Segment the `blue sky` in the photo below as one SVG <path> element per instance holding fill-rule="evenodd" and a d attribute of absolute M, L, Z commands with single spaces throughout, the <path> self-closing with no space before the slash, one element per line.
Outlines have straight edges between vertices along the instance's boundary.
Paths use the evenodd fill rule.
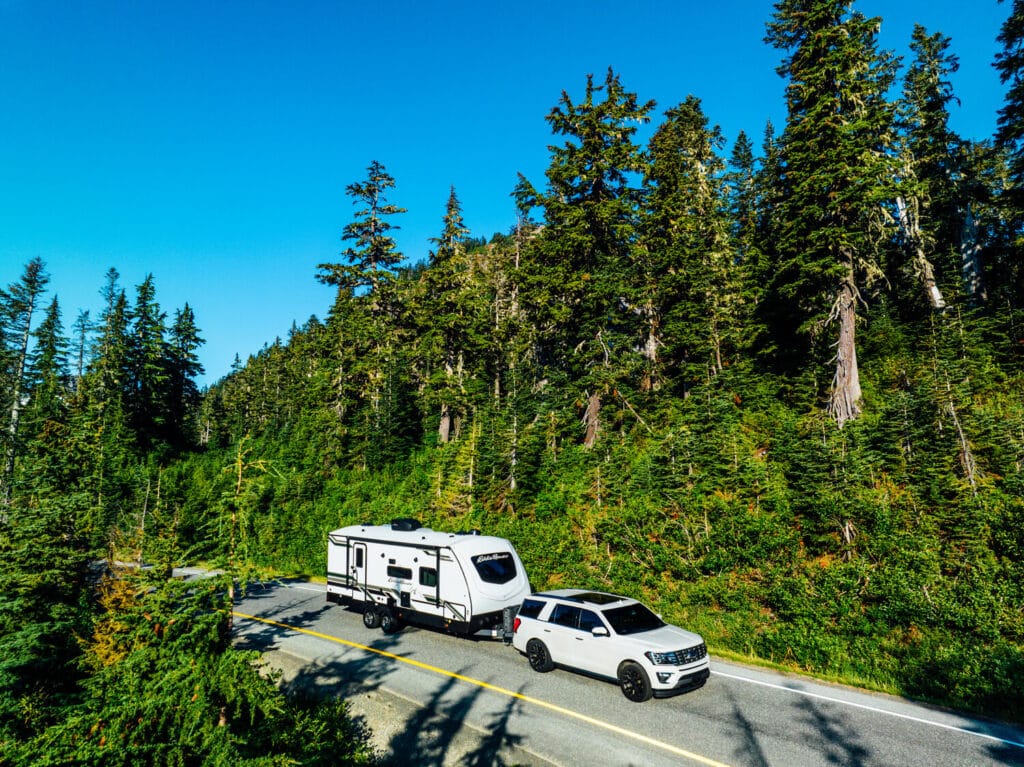
<path fill-rule="evenodd" d="M 200 2 L 0 0 L 0 285 L 16 281 L 29 258 L 44 259 L 68 330 L 82 308 L 98 317 L 105 272 L 114 266 L 133 301 L 135 286 L 153 273 L 159 303 L 170 317 L 188 301 L 206 340 L 201 354 L 208 384 L 226 374 L 237 352 L 243 360 L 312 315 L 325 317 L 334 290 L 315 282 L 316 264 L 340 260 L 342 230 L 355 209 L 343 190 L 378 159 L 397 181 L 389 200 L 409 211 L 396 219 L 398 246 L 409 260 L 423 260 L 440 228 L 450 186 L 454 185 L 473 236 L 509 231 L 515 215 L 510 195 L 520 171 L 540 186 L 553 139 L 544 118 L 564 91 L 579 99 L 588 72 L 600 79 L 611 65 L 627 89 L 659 103 L 655 118 L 693 93 L 731 144 L 742 129 L 759 145 L 767 121 L 784 126 L 783 80 L 774 72 L 782 55 L 762 42 L 774 4 L 763 0 L 506 2 L 236 1 Z M 855 10 L 882 17 L 881 44 L 909 60 L 908 43 L 914 22 L 949 36 L 960 63 L 951 126 L 966 138 L 989 138 L 1005 93 L 991 64 L 1009 5 L 990 0 L 858 0 Z"/>

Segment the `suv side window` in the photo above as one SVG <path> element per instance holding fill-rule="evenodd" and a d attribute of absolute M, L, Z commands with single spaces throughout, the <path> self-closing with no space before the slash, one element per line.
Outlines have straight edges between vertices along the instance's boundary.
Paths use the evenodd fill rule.
<path fill-rule="evenodd" d="M 591 632 L 594 627 L 603 627 L 604 625 L 599 616 L 594 612 L 585 609 L 580 611 L 579 628 L 584 631 Z"/>
<path fill-rule="evenodd" d="M 546 603 L 542 601 L 526 598 L 522 604 L 517 615 L 524 617 L 533 618 L 537 618 L 543 609 Z"/>
<path fill-rule="evenodd" d="M 552 623 L 571 628 L 576 628 L 578 624 L 579 613 L 582 610 L 578 607 L 562 604 L 557 604 L 554 609 L 549 620 Z"/>

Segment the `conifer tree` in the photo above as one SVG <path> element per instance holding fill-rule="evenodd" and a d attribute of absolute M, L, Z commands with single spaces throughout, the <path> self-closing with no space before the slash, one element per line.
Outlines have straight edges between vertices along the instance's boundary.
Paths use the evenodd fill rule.
<path fill-rule="evenodd" d="M 1019 211 L 1024 210 L 1024 0 L 1012 0 L 1010 15 L 1004 23 L 997 38 L 1003 49 L 996 55 L 994 65 L 998 72 L 1002 83 L 1008 86 L 1004 105 L 998 112 L 996 140 L 1007 148 L 1010 154 L 1011 195 L 1014 199 L 1014 207 Z"/>
<path fill-rule="evenodd" d="M 87 355 L 89 347 L 89 336 L 93 329 L 90 317 L 90 312 L 86 310 L 80 310 L 72 327 L 74 344 L 73 349 L 73 361 L 74 387 L 76 391 L 86 369 Z"/>
<path fill-rule="evenodd" d="M 766 254 L 770 249 L 764 241 L 761 221 L 764 216 L 762 209 L 766 206 L 763 171 L 754 155 L 753 144 L 744 131 L 740 131 L 731 153 L 725 178 L 729 217 L 741 298 L 738 307 L 738 317 L 741 328 L 737 341 L 741 352 L 748 353 L 752 351 L 763 331 L 758 322 L 758 312 L 763 296 L 766 273 Z"/>
<path fill-rule="evenodd" d="M 171 327 L 168 345 L 168 398 L 167 407 L 169 431 L 172 445 L 180 450 L 194 443 L 190 425 L 200 403 L 200 393 L 194 379 L 205 371 L 198 358 L 198 351 L 205 340 L 200 337 L 193 309 L 186 303 L 181 310 L 176 311 L 174 323 Z"/>
<path fill-rule="evenodd" d="M 759 248 L 759 261 L 748 263 L 752 288 L 749 305 L 752 310 L 752 343 L 756 360 L 776 369 L 793 369 L 804 361 L 802 350 L 793 341 L 791 306 L 772 298 L 769 288 L 775 277 L 775 267 L 781 260 L 779 246 L 783 221 L 777 213 L 783 194 L 783 163 L 780 142 L 773 123 L 769 120 L 764 127 L 761 144 L 760 164 L 755 171 L 754 236 Z"/>
<path fill-rule="evenodd" d="M 35 345 L 30 356 L 29 379 L 31 383 L 32 397 L 28 405 L 35 418 L 36 425 L 48 419 L 56 416 L 65 409 L 66 390 L 68 381 L 67 360 L 68 341 L 64 334 L 58 297 L 54 297 L 46 310 L 43 321 L 33 332 Z"/>
<path fill-rule="evenodd" d="M 774 296 L 793 309 L 789 326 L 774 331 L 795 334 L 819 366 L 833 354 L 834 368 L 826 409 L 840 427 L 861 413 L 862 401 L 856 339 L 858 305 L 865 304 L 865 291 L 883 275 L 878 262 L 880 205 L 892 196 L 893 106 L 886 101 L 886 93 L 894 77 L 895 60 L 889 53 L 878 51 L 876 39 L 880 21 L 850 10 L 852 0 L 779 0 L 765 40 L 788 54 L 778 70 L 787 80 L 788 121 L 782 140 L 784 196 L 777 211 L 780 222 Z"/>
<path fill-rule="evenodd" d="M 376 303 L 381 281 L 392 278 L 394 267 L 403 259 L 390 232 L 399 229 L 389 218 L 407 211 L 387 201 L 387 192 L 395 187 L 395 180 L 379 161 L 372 161 L 367 170 L 367 177 L 364 181 L 352 183 L 346 187 L 346 194 L 353 199 L 353 204 L 364 206 L 355 212 L 355 219 L 343 228 L 342 241 L 354 243 L 342 252 L 350 266 L 328 263 L 319 265 L 321 281 L 341 287 L 367 288 Z"/>
<path fill-rule="evenodd" d="M 96 379 L 92 385 L 97 398 L 101 402 L 117 400 L 122 404 L 128 387 L 129 375 L 129 327 L 131 319 L 125 292 L 119 285 L 120 274 L 112 267 L 106 274 L 106 282 L 101 290 L 104 306 L 99 325 L 99 334 L 95 344 L 95 352 L 87 371 Z"/>
<path fill-rule="evenodd" d="M 373 763 L 364 732 L 353 723 L 344 704 L 285 699 L 269 676 L 259 673 L 257 652 L 234 650 L 230 645 L 231 601 L 226 598 L 228 578 L 213 578 L 199 583 L 150 579 L 122 571 L 102 584 L 100 612 L 86 637 L 83 665 L 91 674 L 84 682 L 81 702 L 67 708 L 64 719 L 9 752 L 15 765 L 56 764 L 174 767 L 283 767 L 287 765 L 352 765 Z"/>
<path fill-rule="evenodd" d="M 950 39 L 938 33 L 929 35 L 921 25 L 915 25 L 910 48 L 916 55 L 905 76 L 903 96 L 900 106 L 901 148 L 899 193 L 896 200 L 896 210 L 903 242 L 908 253 L 909 266 L 929 306 L 934 309 L 943 309 L 947 303 L 942 286 L 944 282 L 947 293 L 958 288 L 960 240 L 963 227 L 960 198 L 959 138 L 948 126 L 948 104 L 955 100 L 949 78 L 959 67 L 957 58 L 949 53 Z"/>
<path fill-rule="evenodd" d="M 106 273 L 106 281 L 101 291 L 104 307 L 92 357 L 76 398 L 72 414 L 73 452 L 81 468 L 81 477 L 93 500 L 95 516 L 83 521 L 83 526 L 99 539 L 104 538 L 114 521 L 113 517 L 126 475 L 125 467 L 130 463 L 135 446 L 135 436 L 130 429 L 128 405 L 132 380 L 130 325 L 131 317 L 125 292 L 118 284 L 120 274 L 112 268 Z"/>
<path fill-rule="evenodd" d="M 69 465 L 68 457 L 70 380 L 67 368 L 67 340 L 64 336 L 58 299 L 53 297 L 43 320 L 33 333 L 35 340 L 30 367 L 31 395 L 24 414 L 23 429 L 27 452 L 30 457 L 28 471 L 34 475 L 33 482 L 39 482 L 51 488 L 64 490 L 73 485 L 75 468 Z"/>
<path fill-rule="evenodd" d="M 328 324 L 337 335 L 334 409 L 340 413 L 347 410 L 346 402 L 353 394 L 365 406 L 352 415 L 364 446 L 360 461 L 364 466 L 371 457 L 369 453 L 389 441 L 392 431 L 382 425 L 399 419 L 397 392 L 402 374 L 397 357 L 396 320 L 402 308 L 398 307 L 395 267 L 403 259 L 390 232 L 399 228 L 388 219 L 406 210 L 388 202 L 387 193 L 396 184 L 380 162 L 373 161 L 367 169 L 367 180 L 350 184 L 345 190 L 355 204 L 364 206 L 355 212 L 356 219 L 343 228 L 342 240 L 355 243 L 343 252 L 349 264 L 320 263 L 318 280 L 336 286 L 338 291 Z"/>
<path fill-rule="evenodd" d="M 994 65 L 998 72 L 1002 83 L 1008 87 L 1004 105 L 998 112 L 996 142 L 1008 157 L 1008 185 L 1003 195 L 1006 199 L 1004 205 L 1008 246 L 996 268 L 999 273 L 999 282 L 1013 311 L 1019 311 L 1024 301 L 1024 269 L 1021 256 L 1024 238 L 1024 0 L 1012 0 L 1010 15 L 1004 23 L 997 39 L 1003 48 L 996 56 Z"/>
<path fill-rule="evenodd" d="M 530 423 L 536 413 L 530 392 L 544 387 L 543 375 L 535 364 L 535 343 L 531 340 L 529 323 L 520 299 L 520 264 L 522 256 L 537 228 L 536 224 L 520 214 L 510 236 L 496 234 L 488 245 L 486 259 L 482 261 L 486 289 L 490 302 L 484 353 L 493 396 L 494 429 L 484 433 L 483 452 L 488 452 L 493 462 L 491 468 L 502 508 L 513 508 L 515 491 L 520 487 L 520 477 L 524 472 L 522 450 L 524 426 Z"/>
<path fill-rule="evenodd" d="M 589 74 L 583 100 L 576 104 L 566 91 L 546 118 L 554 134 L 566 137 L 562 146 L 552 146 L 545 191 L 540 193 L 522 176 L 515 193 L 518 206 L 527 213 L 536 206 L 543 207 L 545 227 L 534 242 L 529 258 L 522 265 L 524 297 L 537 330 L 541 360 L 564 370 L 580 391 L 585 446 L 593 446 L 601 429 L 600 409 L 608 395 L 627 382 L 639 386 L 633 347 L 639 332 L 633 311 L 626 298 L 632 282 L 633 252 L 637 240 L 640 192 L 634 185 L 645 169 L 642 149 L 632 140 L 639 126 L 647 122 L 655 102 L 640 103 L 636 94 L 626 91 L 617 75 L 610 67 L 603 84 L 597 85 Z"/>
<path fill-rule="evenodd" d="M 78 520 L 82 499 L 74 494 L 57 495 L 49 488 L 33 485 L 30 492 L 18 493 L 0 525 L 0 751 L 6 759 L 15 743 L 29 739 L 66 714 L 66 706 L 73 701 L 81 674 L 75 665 L 80 654 L 76 640 L 86 632 L 88 624 L 87 581 L 89 552 L 78 532 Z"/>
<path fill-rule="evenodd" d="M 43 261 L 38 257 L 29 261 L 20 280 L 9 287 L 3 297 L 0 307 L 0 338 L 6 346 L 2 359 L 5 364 L 4 377 L 7 383 L 4 404 L 6 408 L 7 420 L 4 432 L 4 460 L 0 484 L 0 502 L 7 506 L 11 498 L 11 487 L 18 450 L 19 423 L 25 398 L 33 318 L 49 280 Z"/>
<path fill-rule="evenodd" d="M 130 423 L 137 442 L 143 449 L 167 445 L 168 393 L 169 376 L 165 316 L 157 301 L 153 275 L 149 274 L 137 288 L 135 305 L 131 318 L 128 366 L 130 371 L 127 393 Z"/>
<path fill-rule="evenodd" d="M 739 262 L 748 265 L 756 265 L 759 261 L 757 235 L 757 167 L 752 143 L 745 132 L 741 130 L 733 146 L 729 160 L 729 169 L 726 175 L 730 217 L 732 225 L 732 233 Z"/>
<path fill-rule="evenodd" d="M 443 444 L 457 438 L 466 414 L 466 379 L 471 373 L 468 357 L 475 318 L 471 301 L 475 286 L 472 282 L 471 267 L 464 243 L 470 231 L 464 225 L 460 204 L 453 185 L 447 202 L 441 236 L 431 239 L 437 248 L 430 255 L 424 277 L 426 295 L 422 300 L 424 315 L 422 337 L 428 370 L 427 381 L 427 399 L 432 400 L 438 415 L 437 439 Z"/>
<path fill-rule="evenodd" d="M 657 307 L 652 314 L 660 318 L 661 332 L 645 344 L 652 349 L 667 348 L 682 393 L 720 374 L 727 363 L 733 362 L 739 343 L 739 283 L 730 232 L 732 227 L 728 214 L 723 161 L 716 153 L 723 143 L 719 129 L 709 126 L 698 98 L 692 96 L 666 112 L 666 119 L 650 140 L 647 176 L 649 212 L 645 220 L 645 275 L 650 285 L 651 304 Z"/>

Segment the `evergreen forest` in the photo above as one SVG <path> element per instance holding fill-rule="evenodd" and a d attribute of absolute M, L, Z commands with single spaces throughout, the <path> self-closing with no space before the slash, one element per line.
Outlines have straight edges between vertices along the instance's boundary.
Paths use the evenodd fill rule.
<path fill-rule="evenodd" d="M 81 312 L 67 326 L 42 257 L 30 260 L 0 294 L 0 375 L 3 381 L 0 504 L 0 764 L 356 764 L 373 762 L 366 733 L 348 718 L 344 702 L 284 698 L 250 653 L 231 648 L 231 599 L 239 585 L 270 574 L 324 577 L 327 531 L 347 524 L 413 517 L 437 529 L 477 529 L 513 540 L 537 589 L 579 585 L 637 596 L 673 622 L 704 634 L 711 651 L 1022 723 L 1024 678 L 1024 0 L 1012 0 L 994 64 L 1007 91 L 994 137 L 966 141 L 948 125 L 958 59 L 949 37 L 917 26 L 902 59 L 878 46 L 879 21 L 859 14 L 850 0 L 777 0 L 764 29 L 786 87 L 787 121 L 727 143 L 696 95 L 662 106 L 630 90 L 613 68 L 568 83 L 546 117 L 552 136 L 544 178 L 521 177 L 510 193 L 516 214 L 507 231 L 484 237 L 468 231 L 455 187 L 438 205 L 438 227 L 426 261 L 412 263 L 393 240 L 402 218 L 401 185 L 377 158 L 343 190 L 339 257 L 309 276 L 335 288 L 334 301 L 200 391 L 201 320 L 187 304 L 167 315 L 152 277 L 125 289 L 115 268 L 97 276 L 104 302 L 100 317 Z M 199 563 L 227 573 L 197 586 L 170 579 L 171 567 Z"/>

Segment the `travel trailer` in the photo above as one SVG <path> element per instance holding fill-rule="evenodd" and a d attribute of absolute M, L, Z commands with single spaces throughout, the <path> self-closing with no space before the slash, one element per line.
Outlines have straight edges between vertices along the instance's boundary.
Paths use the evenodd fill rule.
<path fill-rule="evenodd" d="M 522 563 L 512 544 L 503 538 L 480 535 L 478 531 L 450 533 L 425 528 L 415 519 L 396 519 L 386 525 L 352 525 L 331 532 L 328 537 L 327 601 L 362 607 L 364 625 L 391 633 L 400 630 L 407 621 L 466 636 L 478 634 L 509 639 L 515 614 L 531 588 Z"/>

